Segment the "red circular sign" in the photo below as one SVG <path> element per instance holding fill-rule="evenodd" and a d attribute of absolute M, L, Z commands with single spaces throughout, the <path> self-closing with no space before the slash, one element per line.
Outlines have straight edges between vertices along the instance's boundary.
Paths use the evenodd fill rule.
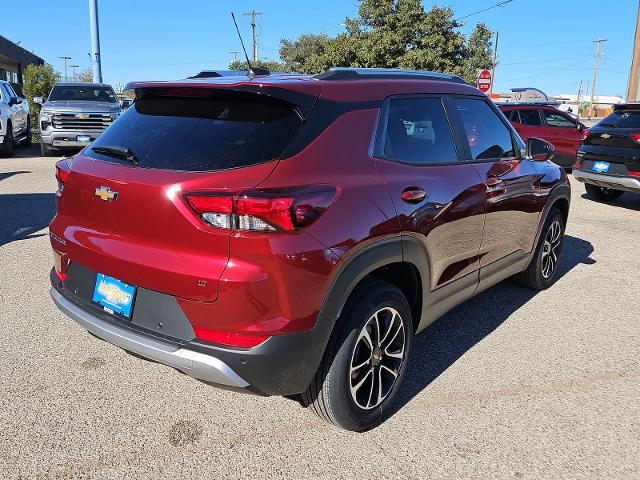
<path fill-rule="evenodd" d="M 477 88 L 481 91 L 485 93 L 489 91 L 491 87 L 492 79 L 492 75 L 490 71 L 485 69 L 480 72 L 478 77 L 477 84 Z"/>

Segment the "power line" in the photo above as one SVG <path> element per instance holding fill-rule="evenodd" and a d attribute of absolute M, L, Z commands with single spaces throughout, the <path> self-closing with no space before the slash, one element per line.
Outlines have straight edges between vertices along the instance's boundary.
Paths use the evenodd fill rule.
<path fill-rule="evenodd" d="M 454 19 L 454 21 L 459 21 L 478 14 L 491 10 L 495 8 L 504 6 L 505 5 L 513 2 L 515 0 L 503 0 L 496 2 L 496 4 L 491 6 L 474 12 L 458 18 Z"/>

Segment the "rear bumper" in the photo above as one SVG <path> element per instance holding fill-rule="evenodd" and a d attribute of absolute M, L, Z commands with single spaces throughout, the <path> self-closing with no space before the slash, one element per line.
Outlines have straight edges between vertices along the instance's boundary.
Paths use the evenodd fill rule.
<path fill-rule="evenodd" d="M 580 182 L 613 189 L 627 191 L 635 193 L 640 193 L 640 180 L 629 177 L 616 176 L 590 172 L 574 169 L 573 172 L 573 177 Z"/>
<path fill-rule="evenodd" d="M 100 319 L 73 303 L 52 287 L 50 293 L 53 300 L 60 310 L 97 337 L 133 353 L 174 368 L 197 379 L 207 382 L 235 388 L 247 388 L 249 384 L 221 360 L 212 356 L 170 344 L 117 326 Z"/>
<path fill-rule="evenodd" d="M 53 301 L 61 311 L 97 337 L 144 358 L 172 367 L 194 378 L 223 388 L 261 395 L 290 395 L 305 392 L 319 365 L 333 325 L 319 322 L 314 329 L 299 333 L 275 335 L 256 347 L 248 349 L 234 349 L 201 341 L 178 326 L 185 321 L 180 312 L 171 306 L 176 306 L 174 297 L 157 293 L 152 298 L 140 287 L 136 302 L 146 299 L 146 306 L 136 303 L 133 320 L 127 321 L 114 317 L 89 304 L 77 294 L 82 294 L 81 284 L 69 286 L 70 290 L 59 281 L 52 270 L 50 277 L 52 285 L 50 292 Z M 160 321 L 164 323 L 164 334 L 151 328 Z M 169 324 L 174 324 L 172 329 L 168 330 Z M 140 320 L 143 312 L 145 320 Z"/>

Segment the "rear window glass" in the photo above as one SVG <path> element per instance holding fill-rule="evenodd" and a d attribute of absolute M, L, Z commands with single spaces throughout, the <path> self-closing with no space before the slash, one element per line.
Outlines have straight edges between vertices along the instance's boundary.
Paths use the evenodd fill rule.
<path fill-rule="evenodd" d="M 133 103 L 91 146 L 128 148 L 136 157 L 139 167 L 192 171 L 210 171 L 249 166 L 279 158 L 300 127 L 301 121 L 292 105 L 272 98 L 249 93 L 233 93 L 225 92 L 206 97 L 168 97 L 149 95 Z M 119 161 L 88 149 L 86 153 L 92 157 L 110 161 Z"/>
<path fill-rule="evenodd" d="M 51 101 L 88 101 L 114 103 L 117 101 L 116 95 L 111 87 L 105 86 L 56 86 L 52 90 L 48 100 Z"/>
<path fill-rule="evenodd" d="M 632 110 L 634 111 L 621 111 L 617 111 L 612 113 L 597 124 L 600 126 L 622 128 L 640 128 L 640 111 Z"/>

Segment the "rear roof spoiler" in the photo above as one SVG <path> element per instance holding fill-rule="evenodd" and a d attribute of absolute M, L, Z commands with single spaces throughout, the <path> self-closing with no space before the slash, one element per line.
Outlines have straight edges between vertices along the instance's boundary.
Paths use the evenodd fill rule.
<path fill-rule="evenodd" d="M 468 84 L 460 77 L 455 75 L 430 71 L 396 69 L 374 68 L 363 68 L 335 67 L 313 77 L 318 80 L 357 80 L 380 79 L 400 79 L 398 80 L 411 79 L 444 81 L 453 83 Z"/>
<path fill-rule="evenodd" d="M 613 109 L 614 111 L 623 110 L 640 110 L 640 102 L 634 102 L 632 103 L 627 103 L 615 104 L 613 105 Z"/>
<path fill-rule="evenodd" d="M 145 92 L 153 92 L 154 89 L 189 90 L 199 89 L 223 91 L 227 91 L 251 93 L 274 98 L 290 104 L 294 106 L 296 111 L 302 119 L 306 119 L 317 99 L 317 94 L 304 93 L 300 91 L 257 83 L 253 82 L 248 79 L 244 80 L 239 78 L 237 81 L 229 82 L 229 79 L 220 83 L 211 83 L 205 82 L 204 77 L 200 79 L 190 79 L 174 81 L 129 82 L 123 90 L 135 90 L 136 100 L 140 100 L 143 96 Z"/>

